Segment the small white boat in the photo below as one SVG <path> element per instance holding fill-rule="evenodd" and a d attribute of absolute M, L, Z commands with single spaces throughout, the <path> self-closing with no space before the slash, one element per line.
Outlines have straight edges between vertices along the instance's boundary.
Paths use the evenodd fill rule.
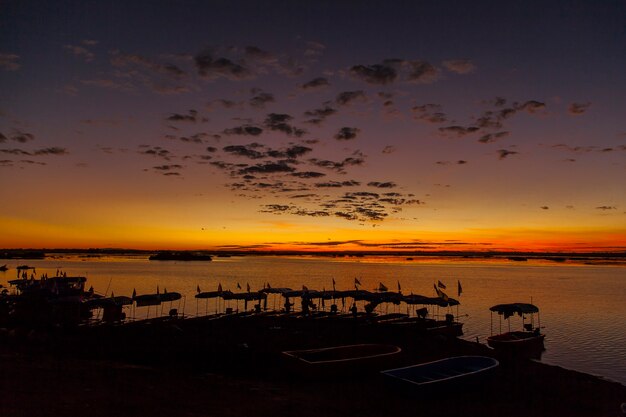
<path fill-rule="evenodd" d="M 413 385 L 423 387 L 438 384 L 467 381 L 484 374 L 498 366 L 499 362 L 495 358 L 480 356 L 457 356 L 426 363 L 418 364 L 406 367 L 387 370 L 381 372 L 382 374 L 405 382 Z"/>

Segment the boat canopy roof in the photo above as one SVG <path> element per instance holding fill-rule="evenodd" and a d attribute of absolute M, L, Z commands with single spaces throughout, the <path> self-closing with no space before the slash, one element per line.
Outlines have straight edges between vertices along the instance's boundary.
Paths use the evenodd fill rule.
<path fill-rule="evenodd" d="M 533 304 L 525 303 L 510 303 L 508 304 L 501 304 L 490 307 L 490 311 L 503 315 L 507 317 L 517 314 L 519 315 L 526 314 L 539 313 L 539 308 Z"/>
<path fill-rule="evenodd" d="M 258 291 L 261 292 L 265 293 L 282 294 L 292 291 L 292 289 L 290 288 L 274 288 L 268 287 Z"/>
<path fill-rule="evenodd" d="M 202 299 L 210 298 L 214 298 L 218 297 L 222 295 L 224 291 L 210 291 L 206 292 L 200 292 L 195 295 L 195 298 Z"/>
<path fill-rule="evenodd" d="M 242 300 L 247 301 L 267 299 L 267 294 L 259 292 L 251 292 L 237 293 L 233 293 L 229 291 L 224 291 L 220 296 L 225 300 Z"/>
<path fill-rule="evenodd" d="M 107 306 L 120 306 L 129 305 L 133 302 L 132 298 L 125 296 L 114 296 L 112 297 L 106 297 L 90 299 L 85 302 L 86 306 L 90 308 L 103 308 Z"/>

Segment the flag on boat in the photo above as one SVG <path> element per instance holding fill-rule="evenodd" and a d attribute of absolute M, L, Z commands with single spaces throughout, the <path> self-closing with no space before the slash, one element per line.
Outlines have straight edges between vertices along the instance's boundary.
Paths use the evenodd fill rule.
<path fill-rule="evenodd" d="M 222 284 L 220 283 L 219 282 L 217 291 L 221 293 L 222 291 L 223 293 Z"/>
<path fill-rule="evenodd" d="M 135 299 L 136 295 L 136 290 L 134 287 L 132 295 L 132 299 Z"/>
<path fill-rule="evenodd" d="M 401 286 L 399 281 L 398 279 L 397 284 L 398 293 L 401 293 Z"/>
<path fill-rule="evenodd" d="M 157 284 L 156 294 L 159 294 L 160 293 L 159 288 L 159 287 Z"/>
<path fill-rule="evenodd" d="M 271 287 L 269 282 L 267 282 L 267 289 L 270 289 Z"/>
<path fill-rule="evenodd" d="M 462 287 L 459 279 L 458 282 L 458 296 L 461 296 L 462 292 Z"/>
<path fill-rule="evenodd" d="M 199 285 L 197 285 L 197 293 L 200 293 L 201 291 Z"/>
<path fill-rule="evenodd" d="M 335 287 L 336 283 L 334 278 L 332 278 L 333 291 L 336 291 L 336 288 Z"/>
<path fill-rule="evenodd" d="M 379 286 L 378 290 L 381 292 L 385 292 L 389 290 L 388 289 L 382 282 L 379 282 Z"/>
<path fill-rule="evenodd" d="M 355 278 L 355 285 L 361 285 L 361 283 L 358 278 Z"/>
<path fill-rule="evenodd" d="M 304 285 L 303 284 L 302 289 L 304 292 L 308 292 L 308 287 Z"/>
<path fill-rule="evenodd" d="M 249 283 L 245 284 L 247 285 L 247 292 L 250 292 L 251 290 Z"/>
<path fill-rule="evenodd" d="M 237 289 L 242 289 L 242 288 L 239 282 L 237 282 Z"/>
<path fill-rule="evenodd" d="M 446 285 L 439 280 L 438 279 L 438 283 L 437 285 L 439 288 L 446 289 Z"/>

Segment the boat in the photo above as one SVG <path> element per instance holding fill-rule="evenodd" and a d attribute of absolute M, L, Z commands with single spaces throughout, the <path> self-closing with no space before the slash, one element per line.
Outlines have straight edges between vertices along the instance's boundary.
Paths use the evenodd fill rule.
<path fill-rule="evenodd" d="M 5 265 L 0 266 L 0 271 L 7 271 L 8 269 L 7 264 L 3 264 Z"/>
<path fill-rule="evenodd" d="M 399 347 L 394 345 L 380 344 L 356 344 L 303 350 L 284 351 L 281 353 L 290 359 L 294 369 L 299 373 L 311 376 L 322 376 L 337 375 L 345 372 L 351 374 L 372 371 L 378 371 L 392 363 L 395 357 L 403 350 Z"/>
<path fill-rule="evenodd" d="M 510 356 L 518 356 L 535 358 L 539 358 L 541 354 L 545 349 L 544 344 L 545 334 L 541 334 L 541 328 L 539 318 L 539 308 L 533 304 L 523 303 L 498 304 L 490 308 L 491 314 L 496 313 L 501 317 L 500 322 L 500 330 L 502 326 L 501 320 L 502 316 L 508 323 L 508 331 L 493 335 L 493 317 L 491 323 L 491 335 L 487 339 L 488 345 L 500 353 Z M 517 314 L 522 318 L 522 330 L 511 331 L 510 326 L 510 318 Z M 535 313 L 538 318 L 537 324 L 535 327 Z M 531 321 L 526 323 L 527 316 Z"/>
<path fill-rule="evenodd" d="M 420 387 L 425 387 L 430 386 L 473 381 L 479 377 L 485 375 L 496 368 L 499 364 L 498 360 L 490 357 L 480 356 L 457 356 L 420 364 L 399 368 L 381 371 L 383 375 Z"/>

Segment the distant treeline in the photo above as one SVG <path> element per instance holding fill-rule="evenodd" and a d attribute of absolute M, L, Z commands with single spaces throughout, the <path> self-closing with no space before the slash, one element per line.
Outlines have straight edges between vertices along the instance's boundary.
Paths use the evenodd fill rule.
<path fill-rule="evenodd" d="M 533 259 L 567 260 L 606 259 L 626 259 L 626 251 L 612 252 L 523 252 L 505 251 L 501 252 L 495 251 L 335 251 L 331 252 L 321 251 L 312 251 L 279 250 L 275 251 L 267 250 L 245 250 L 202 250 L 176 251 L 180 253 L 187 252 L 197 254 L 213 255 L 219 257 L 252 255 L 257 256 L 297 256 L 301 255 L 327 257 L 354 257 L 377 256 L 418 257 L 457 257 L 482 259 L 489 258 L 519 258 L 515 260 L 524 258 Z M 0 249 L 0 259 L 43 259 L 46 255 L 63 254 L 118 255 L 144 255 L 149 256 L 163 251 L 161 250 L 148 250 L 117 248 L 98 248 L 80 249 L 74 248 L 52 249 L 43 248 L 39 249 Z"/>

